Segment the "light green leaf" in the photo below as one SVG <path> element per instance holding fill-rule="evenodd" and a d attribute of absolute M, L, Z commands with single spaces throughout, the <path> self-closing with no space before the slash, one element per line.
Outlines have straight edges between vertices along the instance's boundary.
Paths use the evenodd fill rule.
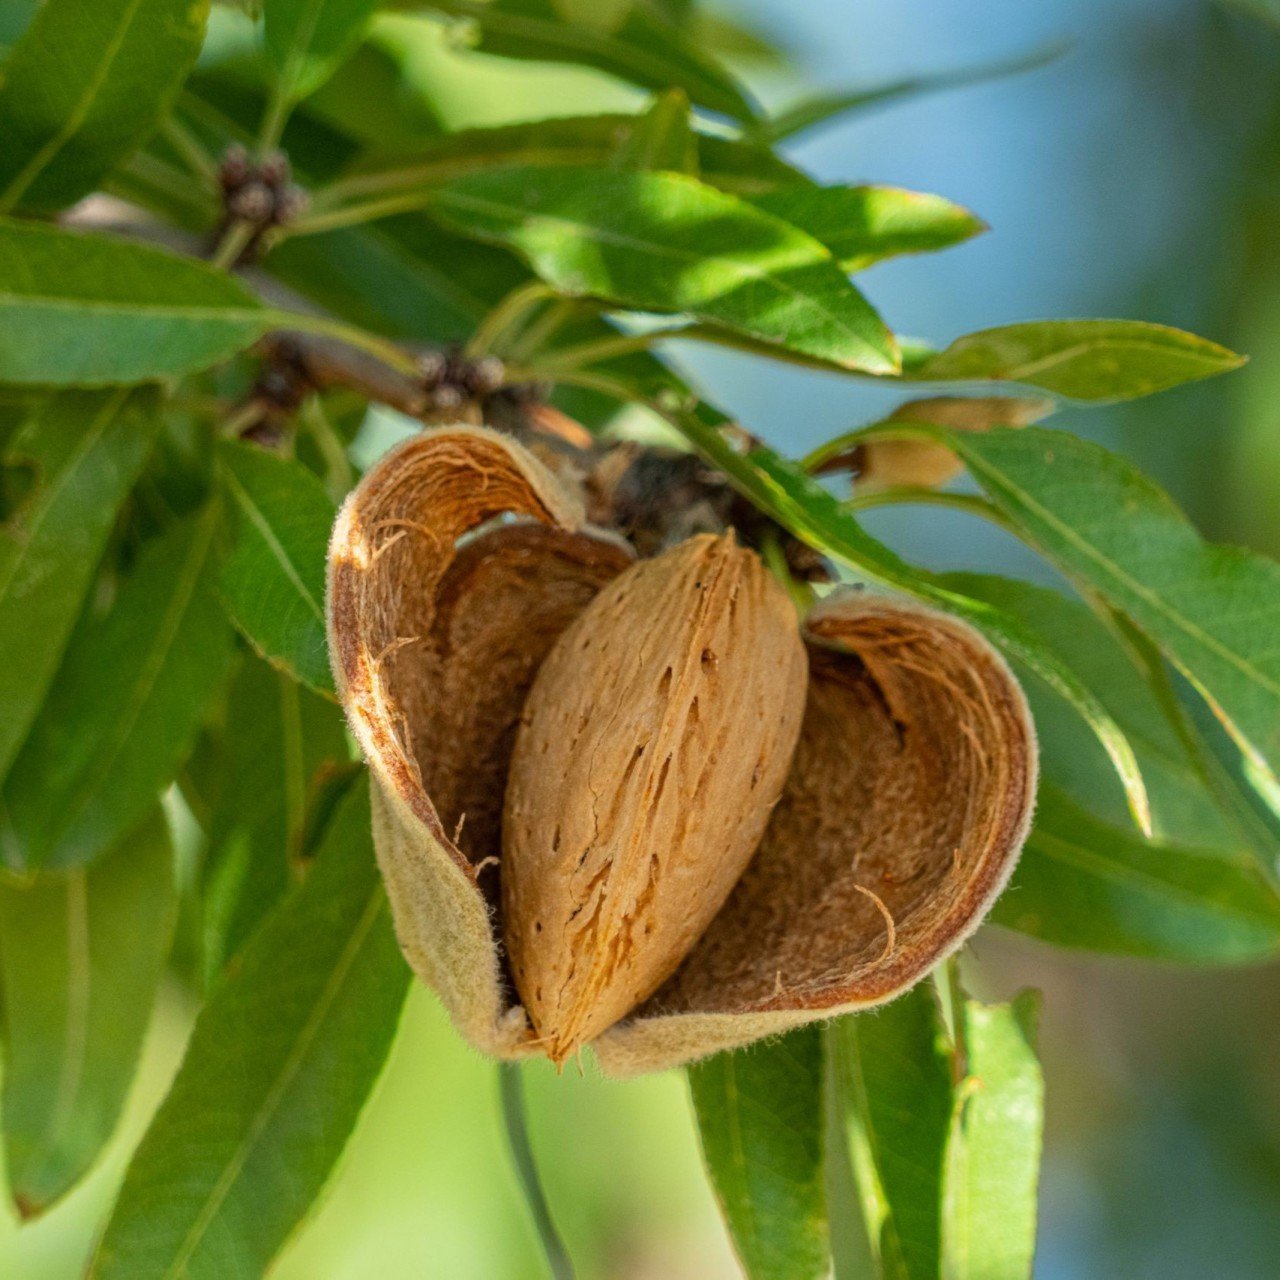
<path fill-rule="evenodd" d="M 176 897 L 169 832 L 158 808 L 92 869 L 41 874 L 23 882 L 0 875 L 0 978 L 3 988 L 3 1128 L 9 1191 L 22 1218 L 45 1211 L 84 1175 L 115 1128 L 134 1073 L 175 921 Z"/>
<path fill-rule="evenodd" d="M 760 340 L 850 369 L 884 373 L 897 368 L 896 343 L 877 315 L 818 241 L 737 198 L 681 174 L 525 167 L 474 175 L 451 182 L 433 192 L 430 209 L 454 229 L 516 249 L 543 278 L 564 294 L 600 298 L 624 307 L 694 316 Z"/>
<path fill-rule="evenodd" d="M 1081 585 L 1097 593 L 1146 632 L 1211 705 L 1254 766 L 1275 778 L 1280 762 L 1280 565 L 1246 551 L 1206 543 L 1163 491 L 1115 453 L 1077 437 L 1042 427 L 974 434 L 942 433 L 995 503 L 1024 535 Z"/>
<path fill-rule="evenodd" d="M 205 265 L 162 250 L 105 237 L 0 219 L 0 382 L 88 386 L 139 382 L 195 371 L 222 360 L 249 345 L 271 327 L 274 317 L 239 282 Z"/>
<path fill-rule="evenodd" d="M 823 1173 L 823 1048 L 820 1028 L 809 1027 L 742 1051 L 721 1053 L 688 1069 L 689 1081 L 707 1169 L 744 1272 L 752 1280 L 816 1280 L 827 1275 L 830 1266 Z"/>
<path fill-rule="evenodd" d="M 263 7 L 265 48 L 277 80 L 278 92 L 285 101 L 292 102 L 314 93 L 354 49 L 378 4 L 378 0 L 265 0 Z"/>
<path fill-rule="evenodd" d="M 804 184 L 783 187 L 751 197 L 752 204 L 806 232 L 825 245 L 847 271 L 858 271 L 893 256 L 941 250 L 960 243 L 986 230 L 985 224 L 971 212 L 940 197 L 886 186 L 820 186 Z"/>
<path fill-rule="evenodd" d="M 692 128 L 688 96 L 681 89 L 672 89 L 656 96 L 646 112 L 639 116 L 615 154 L 615 163 L 621 167 L 639 170 L 671 171 L 697 176 L 699 170 L 698 143 Z"/>
<path fill-rule="evenodd" d="M 758 133 L 774 143 L 814 128 L 835 122 L 842 116 L 860 114 L 898 102 L 949 89 L 965 87 L 1039 68 L 1057 59 L 1064 51 L 1064 45 L 1054 45 L 1016 58 L 987 65 L 901 79 L 876 86 L 819 94 L 796 103 L 760 125 Z"/>
<path fill-rule="evenodd" d="M 1149 841 L 1097 820 L 1055 788 L 1042 789 L 1035 824 L 1013 880 L 994 910 L 991 920 L 1063 947 L 1192 963 L 1230 963 L 1259 960 L 1280 953 L 1280 895 L 1262 878 L 1252 857 Z"/>
<path fill-rule="evenodd" d="M 966 999 L 956 1011 L 966 1065 L 965 1075 L 956 1088 L 954 1121 L 948 1147 L 944 1204 L 945 1275 L 948 1280 L 1030 1280 L 1034 1261 L 1037 1189 L 1042 1132 L 1043 1086 L 1036 1050 L 1039 994 L 1025 991 L 1010 1004 L 986 1006 Z"/>
<path fill-rule="evenodd" d="M 367 787 L 360 785 L 339 809 L 308 878 L 253 937 L 234 970 L 201 1013 L 176 1080 L 133 1159 L 90 1275 L 101 1280 L 257 1280 L 321 1190 L 350 1135 L 389 1052 L 410 977 L 396 941 L 372 850 Z"/>
<path fill-rule="evenodd" d="M 260 922 L 293 883 L 302 865 L 304 837 L 325 783 L 347 763 L 349 754 L 340 709 L 248 654 L 230 688 L 225 711 L 198 742 L 182 778 L 183 790 L 205 832 L 202 956 L 206 985 L 211 987 Z"/>
<path fill-rule="evenodd" d="M 262 656 L 313 688 L 326 693 L 333 690 L 326 639 L 324 606 L 327 542 L 337 511 L 321 483 L 301 465 L 254 446 L 228 442 L 221 447 L 222 481 L 233 516 L 233 540 L 221 572 L 221 590 L 233 619 Z"/>
<path fill-rule="evenodd" d="M 879 1010 L 842 1018 L 832 1028 L 833 1067 L 839 1096 L 844 1099 L 854 1169 L 863 1203 L 863 1212 L 883 1280 L 937 1280 L 941 1257 L 941 1206 L 945 1158 L 952 1107 L 951 1057 L 931 985 L 925 981 Z"/>
<path fill-rule="evenodd" d="M 0 89 L 0 213 L 19 207 L 49 211 L 67 206 L 93 190 L 109 171 L 146 139 L 166 113 L 201 48 L 209 0 L 46 0 L 5 63 Z"/>
<path fill-rule="evenodd" d="M 683 89 L 694 104 L 741 121 L 751 121 L 757 112 L 742 86 L 713 58 L 702 51 L 681 24 L 653 0 L 631 0 L 622 23 L 611 31 L 608 25 L 592 27 L 575 23 L 562 14 L 557 0 L 499 0 L 486 5 L 465 0 L 430 0 L 430 7 L 446 14 L 469 19 L 480 51 L 514 58 L 573 63 L 592 67 L 650 90 Z"/>
<path fill-rule="evenodd" d="M 122 390 L 110 393 L 70 394 L 42 397 L 16 432 L 0 459 L 4 466 L 30 468 L 32 490 L 0 527 L 0 674 L 0 779 L 4 776 L 40 706 L 72 628 L 118 510 L 146 460 L 156 433 L 158 414 L 151 398 Z"/>
<path fill-rule="evenodd" d="M 1124 320 L 1066 320 L 1022 323 L 985 330 L 961 337 L 941 352 L 927 355 L 904 370 L 904 377 L 918 381 L 1003 381 L 1037 388 L 1068 399 L 1089 402 L 1119 401 L 1146 396 L 1181 384 L 1215 376 L 1241 366 L 1243 358 L 1216 343 L 1167 326 Z"/>
<path fill-rule="evenodd" d="M 147 546 L 105 615 L 93 610 L 83 615 L 72 636 L 48 698 L 6 780 L 0 806 L 0 845 L 5 863 L 16 869 L 78 867 L 98 858 L 141 818 L 176 772 L 231 667 L 232 633 L 208 583 L 212 521 L 207 514 L 182 524 Z"/>

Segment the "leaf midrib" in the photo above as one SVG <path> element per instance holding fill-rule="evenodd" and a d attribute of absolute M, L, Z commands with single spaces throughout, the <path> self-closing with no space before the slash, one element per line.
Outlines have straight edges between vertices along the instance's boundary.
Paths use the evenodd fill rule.
<path fill-rule="evenodd" d="M 238 1180 L 254 1148 L 270 1123 L 307 1056 L 382 910 L 384 900 L 380 884 L 371 895 L 326 981 L 311 1013 L 304 1024 L 277 1077 L 232 1155 L 204 1206 L 181 1243 L 164 1275 L 164 1280 L 180 1280 L 200 1243 Z"/>

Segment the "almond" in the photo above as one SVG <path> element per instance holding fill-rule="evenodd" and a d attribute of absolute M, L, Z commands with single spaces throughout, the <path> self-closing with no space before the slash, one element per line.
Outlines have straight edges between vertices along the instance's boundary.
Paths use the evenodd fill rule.
<path fill-rule="evenodd" d="M 722 906 L 749 861 L 786 782 L 804 711 L 808 664 L 792 604 L 756 556 L 732 538 L 703 535 L 628 569 L 607 586 L 559 638 L 542 666 L 526 701 L 508 776 L 503 827 L 502 891 L 505 938 L 515 983 L 546 1053 L 561 1062 L 645 1000 L 673 973 Z"/>

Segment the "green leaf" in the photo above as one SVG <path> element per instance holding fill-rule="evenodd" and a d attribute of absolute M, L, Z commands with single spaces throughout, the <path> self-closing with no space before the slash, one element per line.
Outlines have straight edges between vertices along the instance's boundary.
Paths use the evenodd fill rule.
<path fill-rule="evenodd" d="M 378 0 L 266 0 L 263 7 L 265 49 L 277 79 L 278 92 L 284 101 L 293 102 L 309 95 L 319 88 L 354 49 L 378 4 Z"/>
<path fill-rule="evenodd" d="M 945 1274 L 949 1280 L 1031 1280 L 1035 1248 L 1036 1206 L 1043 1109 L 1043 1085 L 1036 1050 L 1039 997 L 1035 992 L 1023 992 L 1012 1003 L 988 1006 L 966 999 L 955 1012 L 966 1062 L 966 1074 L 956 1088 L 954 1121 L 948 1147 L 944 1204 Z"/>
<path fill-rule="evenodd" d="M 260 922 L 292 884 L 303 862 L 305 834 L 325 783 L 339 771 L 349 757 L 341 712 L 331 701 L 317 696 L 251 655 L 247 655 L 230 689 L 224 714 L 201 737 L 183 774 L 183 790 L 205 832 L 202 956 L 206 985 L 211 987 Z"/>
<path fill-rule="evenodd" d="M 672 89 L 656 96 L 648 110 L 637 118 L 615 155 L 615 162 L 621 167 L 639 170 L 670 171 L 697 176 L 699 167 L 697 139 L 692 128 L 688 96 L 681 89 Z"/>
<path fill-rule="evenodd" d="M 1276 778 L 1280 758 L 1280 565 L 1246 551 L 1206 543 L 1165 493 L 1118 455 L 1078 437 L 1042 427 L 984 433 L 934 433 L 957 451 L 979 483 L 1024 536 L 1084 587 L 1098 593 L 1146 632 L 1211 705 L 1254 767 Z"/>
<path fill-rule="evenodd" d="M 1194 727 L 1173 722 L 1125 644 L 1089 607 L 1056 591 L 1020 581 L 985 575 L 961 573 L 944 575 L 943 582 L 964 594 L 986 601 L 1015 616 L 1068 665 L 1105 706 L 1133 746 L 1150 794 L 1154 834 L 1172 840 L 1240 850 L 1256 833 L 1240 829 L 1223 810 L 1206 773 L 1211 755 L 1195 735 Z M 1108 820 L 1124 822 L 1123 795 L 1106 756 L 1065 700 L 1037 685 L 1026 685 L 1039 737 L 1042 776 L 1071 794 L 1080 804 Z M 1264 857 L 1273 862 L 1275 851 L 1268 843 Z"/>
<path fill-rule="evenodd" d="M 1035 824 L 1012 883 L 997 903 L 991 920 L 1057 945 L 1106 953 L 1194 963 L 1233 963 L 1263 959 L 1280 952 L 1280 896 L 1262 877 L 1252 857 L 1149 841 L 1100 821 L 1053 787 L 1042 787 Z"/>
<path fill-rule="evenodd" d="M 936 1280 L 940 1272 L 943 1177 L 952 1106 L 951 1057 L 930 983 L 924 982 L 881 1009 L 843 1018 L 831 1027 L 837 1088 L 845 1103 L 854 1170 L 864 1204 L 863 1211 L 883 1280 Z"/>
<path fill-rule="evenodd" d="M 743 122 L 752 120 L 757 112 L 742 86 L 713 58 L 702 51 L 681 24 L 653 0 L 632 0 L 620 25 L 583 25 L 565 16 L 556 0 L 500 0 L 484 5 L 465 0 L 430 0 L 430 7 L 444 13 L 469 19 L 476 36 L 475 47 L 482 52 L 535 61 L 567 62 L 591 67 L 653 91 L 682 88 L 693 103 Z"/>
<path fill-rule="evenodd" d="M 250 941 L 234 970 L 198 1017 L 181 1070 L 133 1159 L 91 1273 L 95 1280 L 258 1280 L 326 1182 L 386 1061 L 410 978 L 396 942 L 372 850 L 367 787 L 360 785 L 339 809 L 308 878 Z"/>
<path fill-rule="evenodd" d="M 305 467 L 252 445 L 227 442 L 221 447 L 222 481 L 233 516 L 233 540 L 221 574 L 221 590 L 233 619 L 261 655 L 313 688 L 326 693 L 333 690 L 326 640 L 324 604 L 327 543 L 337 511 L 321 483 Z"/>
<path fill-rule="evenodd" d="M 204 264 L 157 249 L 107 237 L 0 219 L 0 382 L 82 386 L 133 383 L 196 371 L 234 354 L 261 336 L 278 319 L 238 282 Z"/>
<path fill-rule="evenodd" d="M 752 204 L 806 232 L 826 246 L 844 269 L 855 272 L 893 256 L 941 250 L 960 243 L 986 230 L 985 224 L 971 212 L 938 196 L 882 186 L 820 186 L 804 184 L 783 187 L 751 197 Z"/>
<path fill-rule="evenodd" d="M 119 391 L 105 394 L 67 394 L 43 397 L 13 436 L 0 460 L 6 466 L 30 468 L 31 490 L 0 527 L 0 652 L 6 656 L 0 666 L 0 779 L 4 775 L 40 707 L 66 643 L 119 508 L 145 462 L 156 434 L 158 416 L 150 397 Z"/>
<path fill-rule="evenodd" d="M 209 0 L 46 0 L 6 61 L 0 87 L 0 135 L 6 140 L 0 152 L 0 213 L 19 207 L 41 210 L 61 209 L 92 191 L 109 171 L 143 142 L 167 112 L 202 45 Z"/>
<path fill-rule="evenodd" d="M 455 229 L 517 249 L 540 276 L 566 295 L 599 298 L 629 308 L 695 316 L 762 341 L 851 369 L 883 373 L 897 369 L 897 344 L 876 314 L 818 241 L 731 195 L 681 174 L 524 167 L 474 175 L 451 182 L 433 192 L 430 209 Z"/>
<path fill-rule="evenodd" d="M 0 979 L 3 985 L 3 1129 L 10 1194 L 23 1218 L 42 1212 L 74 1186 L 93 1163 L 115 1127 L 132 1080 L 177 914 L 170 834 L 158 808 L 100 862 L 89 870 L 41 874 L 23 882 L 0 876 Z"/>
<path fill-rule="evenodd" d="M 942 352 L 929 354 L 904 370 L 904 377 L 918 381 L 1006 381 L 1041 389 L 1068 399 L 1087 402 L 1119 401 L 1146 396 L 1181 384 L 1215 376 L 1241 366 L 1243 358 L 1216 343 L 1167 326 L 1125 320 L 1066 320 L 1022 323 L 985 330 L 958 338 Z"/>
<path fill-rule="evenodd" d="M 142 816 L 173 777 L 230 668 L 232 633 L 208 583 L 212 520 L 206 515 L 183 523 L 146 547 L 104 616 L 91 610 L 77 624 L 48 698 L 4 785 L 0 807 L 0 845 L 7 865 L 17 869 L 64 868 L 85 865 L 105 852 Z"/>
<path fill-rule="evenodd" d="M 742 1051 L 719 1054 L 688 1069 L 689 1081 L 707 1169 L 744 1272 L 752 1280 L 816 1280 L 827 1275 L 830 1266 L 823 1173 L 823 1048 L 820 1028 L 809 1027 Z"/>
<path fill-rule="evenodd" d="M 902 101 L 945 90 L 965 87 L 1039 68 L 1057 59 L 1066 49 L 1061 45 L 1054 45 L 1012 59 L 981 66 L 901 79 L 875 86 L 815 95 L 797 103 L 760 125 L 758 132 L 764 138 L 777 142 L 813 128 L 829 124 L 846 115 L 863 113 Z"/>

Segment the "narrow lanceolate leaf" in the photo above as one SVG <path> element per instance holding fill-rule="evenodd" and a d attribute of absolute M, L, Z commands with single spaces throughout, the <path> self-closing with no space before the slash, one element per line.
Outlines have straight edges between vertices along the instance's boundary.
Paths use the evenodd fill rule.
<path fill-rule="evenodd" d="M 0 213 L 19 207 L 49 211 L 67 206 L 93 190 L 104 176 L 148 137 L 164 115 L 201 48 L 209 0 L 46 0 L 5 63 L 0 89 Z"/>
<path fill-rule="evenodd" d="M 0 847 L 6 864 L 17 869 L 82 866 L 100 856 L 140 819 L 175 774 L 230 669 L 233 635 L 208 580 L 213 525 L 208 513 L 181 525 L 146 547 L 105 615 L 92 610 L 82 617 L 72 636 L 48 698 L 10 772 L 0 797 Z"/>
<path fill-rule="evenodd" d="M 487 5 L 466 0 L 431 0 L 430 8 L 469 20 L 477 38 L 475 47 L 484 52 L 522 59 L 572 63 L 592 67 L 644 88 L 662 91 L 674 86 L 683 89 L 693 103 L 743 122 L 753 119 L 757 110 L 742 87 L 718 61 L 703 51 L 687 29 L 657 0 L 631 0 L 618 14 L 620 21 L 575 21 L 563 0 L 497 0 Z M 598 17 L 605 17 L 611 5 L 590 6 Z"/>
<path fill-rule="evenodd" d="M 343 59 L 353 51 L 378 4 L 378 0 L 266 0 L 263 6 L 265 48 L 277 80 L 280 94 L 288 102 L 310 95 L 324 83 Z"/>
<path fill-rule="evenodd" d="M 0 219 L 0 382 L 70 386 L 94 386 L 141 382 L 202 369 L 243 349 L 271 327 L 272 315 L 238 282 L 204 264 L 157 249 L 101 236 Z"/>
<path fill-rule="evenodd" d="M 855 1174 L 863 1202 L 863 1213 L 884 1280 L 937 1280 L 941 1258 L 941 1208 L 945 1160 L 952 1107 L 951 1057 L 930 983 L 925 982 L 880 1010 L 841 1019 L 832 1029 L 837 1089 L 844 1101 Z"/>
<path fill-rule="evenodd" d="M 967 209 L 934 195 L 881 186 L 819 186 L 806 184 L 783 187 L 750 197 L 753 205 L 794 225 L 825 245 L 846 271 L 857 271 L 893 256 L 941 250 L 963 242 L 985 230 L 985 224 Z"/>
<path fill-rule="evenodd" d="M 198 1018 L 182 1068 L 131 1164 L 91 1274 L 98 1280 L 257 1280 L 322 1189 L 386 1060 L 408 985 L 408 970 L 398 949 L 372 851 L 367 789 L 362 785 L 342 804 L 308 877 L 249 943 L 235 969 Z"/>
<path fill-rule="evenodd" d="M 63 873 L 43 873 L 25 881 L 0 877 L 0 978 L 3 984 L 3 1092 L 0 1096 L 8 1183 L 16 1207 L 23 1218 L 40 1213 L 70 1190 L 92 1164 L 115 1128 L 132 1079 L 174 924 L 176 900 L 170 839 L 163 815 L 157 808 L 94 868 Z"/>
<path fill-rule="evenodd" d="M 1250 844 L 1255 832 L 1243 830 L 1225 809 L 1208 770 L 1209 751 L 1199 742 L 1193 726 L 1171 719 L 1178 709 L 1160 702 L 1129 649 L 1091 608 L 1054 590 L 994 575 L 946 574 L 943 582 L 966 595 L 986 601 L 1014 615 L 1075 671 L 1082 683 L 1096 694 L 1132 743 L 1150 794 L 1154 835 L 1179 843 L 1238 850 Z M 1123 795 L 1108 760 L 1070 706 L 1036 682 L 1025 682 L 1039 738 L 1041 774 L 1096 815 L 1123 825 L 1125 818 Z M 1274 841 L 1257 850 L 1268 864 L 1275 861 Z"/>
<path fill-rule="evenodd" d="M 955 1090 L 955 1109 L 948 1150 L 944 1203 L 944 1275 L 950 1280 L 1031 1280 L 1035 1248 L 1036 1210 L 1043 1109 L 1043 1085 L 1036 1049 L 1039 997 L 1035 992 L 1023 992 L 1012 1003 L 988 1006 L 966 999 L 955 1012 L 967 1070 Z"/>
<path fill-rule="evenodd" d="M 962 336 L 941 352 L 927 354 L 907 368 L 904 376 L 918 381 L 1002 381 L 1038 388 L 1068 399 L 1089 402 L 1121 401 L 1149 395 L 1178 385 L 1217 375 L 1241 366 L 1243 358 L 1216 343 L 1173 328 L 1141 322 L 1118 320 L 1072 320 L 1021 323 Z"/>
<path fill-rule="evenodd" d="M 826 1276 L 830 1265 L 823 1174 L 823 1048 L 820 1028 L 809 1027 L 742 1051 L 722 1053 L 689 1069 L 689 1080 L 707 1168 L 736 1251 L 748 1280 L 808 1280 Z"/>
<path fill-rule="evenodd" d="M 759 341 L 848 369 L 888 374 L 898 368 L 897 343 L 818 240 L 739 199 L 682 174 L 523 167 L 468 176 L 436 189 L 429 209 L 455 229 L 515 248 L 546 281 L 567 295 L 596 297 L 626 308 L 691 315 Z"/>
<path fill-rule="evenodd" d="M 300 464 L 251 445 L 227 443 L 221 449 L 222 481 L 233 516 L 231 545 L 220 578 L 222 594 L 233 619 L 263 657 L 315 689 L 330 693 L 333 687 L 327 652 L 324 611 L 326 549 L 336 510 L 320 482 Z"/>
<path fill-rule="evenodd" d="M 1209 702 L 1255 767 L 1276 777 L 1280 768 L 1280 564 L 1239 549 L 1207 544 L 1165 493 L 1122 458 L 1091 442 L 1047 428 L 1021 430 L 945 436 L 990 496 L 1023 534 L 1078 582 L 1095 591 L 1144 630 Z"/>
<path fill-rule="evenodd" d="M 1227 963 L 1259 960 L 1280 953 L 1280 896 L 1262 877 L 1253 857 L 1144 840 L 1135 833 L 1101 822 L 1054 788 L 1042 788 L 1033 830 L 1012 883 L 996 906 L 992 920 L 1057 945 L 1099 952 L 1195 963 Z"/>
<path fill-rule="evenodd" d="M 31 489 L 0 526 L 0 705 L 0 779 L 5 774 L 40 706 L 75 621 L 117 511 L 145 462 L 159 422 L 155 404 L 146 396 L 122 390 L 108 393 L 52 395 L 41 399 L 14 433 L 0 460 L 5 467 L 21 468 L 29 477 Z"/>
<path fill-rule="evenodd" d="M 349 757 L 341 711 L 330 701 L 316 695 L 249 654 L 232 683 L 223 715 L 202 734 L 182 775 L 183 790 L 204 831 L 202 959 L 206 984 L 211 987 L 263 918 L 290 887 L 302 865 L 304 837 L 328 780 L 338 775 Z"/>
<path fill-rule="evenodd" d="M 1034 69 L 1044 65 L 1061 55 L 1062 46 L 1052 46 L 1013 59 L 982 66 L 958 69 L 922 76 L 910 77 L 877 85 L 819 94 L 797 103 L 760 125 L 758 132 L 773 143 L 811 129 L 832 123 L 843 117 L 860 114 L 902 101 L 945 90 L 964 87 Z"/>

